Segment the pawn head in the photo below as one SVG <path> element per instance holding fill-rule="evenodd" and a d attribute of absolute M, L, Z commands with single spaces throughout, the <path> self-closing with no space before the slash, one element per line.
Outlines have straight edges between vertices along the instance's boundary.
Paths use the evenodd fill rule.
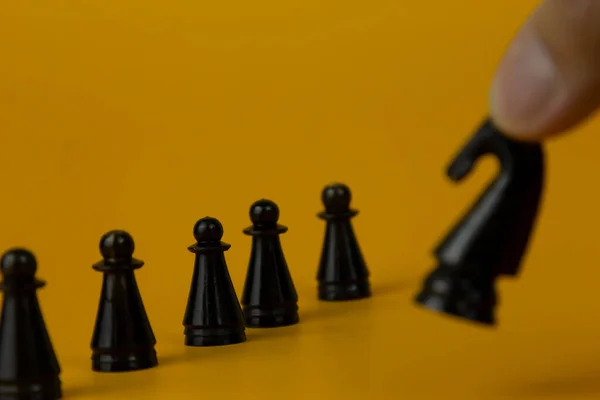
<path fill-rule="evenodd" d="M 351 199 L 351 193 L 349 188 L 345 184 L 339 183 L 333 183 L 325 187 L 322 192 L 322 201 L 327 212 L 332 213 L 343 213 L 349 211 Z"/>
<path fill-rule="evenodd" d="M 0 268 L 4 277 L 6 278 L 21 277 L 34 277 L 37 269 L 37 263 L 34 255 L 30 251 L 20 248 L 16 248 L 8 251 L 3 255 L 0 264 Z"/>
<path fill-rule="evenodd" d="M 216 219 L 211 217 L 204 217 L 197 221 L 193 228 L 194 236 L 198 243 L 205 242 L 218 242 L 222 240 L 223 234 L 223 227 L 221 223 Z"/>
<path fill-rule="evenodd" d="M 250 217 L 253 224 L 257 226 L 275 226 L 279 219 L 279 209 L 277 205 L 272 201 L 264 199 L 261 199 L 252 204 L 250 211 Z"/>
<path fill-rule="evenodd" d="M 115 230 L 107 232 L 103 235 L 100 241 L 100 251 L 104 259 L 131 259 L 135 248 L 134 240 L 129 233 L 121 230 Z"/>

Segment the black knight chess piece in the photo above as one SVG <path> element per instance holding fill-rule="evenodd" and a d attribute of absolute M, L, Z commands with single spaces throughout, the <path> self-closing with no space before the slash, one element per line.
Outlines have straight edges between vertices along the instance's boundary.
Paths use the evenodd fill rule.
<path fill-rule="evenodd" d="M 242 300 L 243 309 L 247 327 L 264 328 L 286 326 L 295 324 L 299 322 L 298 307 L 298 296 L 281 246 L 280 235 L 288 231 L 288 227 L 278 224 L 279 216 L 279 208 L 273 201 L 263 199 L 256 202 L 250 207 L 250 217 L 253 225 L 242 231 L 247 235 L 252 236 L 252 247 Z"/>
<path fill-rule="evenodd" d="M 245 327 L 243 314 L 227 266 L 224 254 L 231 246 L 221 241 L 223 234 L 223 227 L 218 220 L 210 217 L 206 217 L 197 221 L 194 227 L 194 235 L 197 242 L 187 248 L 195 255 L 195 260 L 193 276 L 183 323 L 186 346 L 215 346 L 236 344 L 246 341 Z"/>
<path fill-rule="evenodd" d="M 60 374 L 61 370 L 45 325 L 38 300 L 36 291 L 46 283 L 35 278 L 37 263 L 33 254 L 24 249 L 13 249 L 4 254 L 1 261 L 1 269 L 4 280 L 0 285 L 4 295 L 0 325 L 0 400 L 56 400 L 62 397 Z"/>
<path fill-rule="evenodd" d="M 127 232 L 116 230 L 104 234 L 100 241 L 100 251 L 104 259 L 93 266 L 95 270 L 103 273 L 103 280 L 100 300 L 91 344 L 92 352 L 92 370 L 99 372 L 123 372 L 147 369 L 158 365 L 157 355 L 155 349 L 156 340 L 143 303 L 134 273 L 138 269 L 145 265 L 143 261 L 133 258 L 135 246 L 133 239 Z"/>
<path fill-rule="evenodd" d="M 326 186 L 322 193 L 322 201 L 326 209 L 317 216 L 326 221 L 326 231 L 317 278 L 319 283 L 318 290 L 318 299 L 326 301 L 343 301 L 367 298 L 371 296 L 369 277 L 369 272 L 357 240 L 350 220 L 357 215 L 358 211 L 350 208 L 351 198 L 351 193 L 348 187 L 343 184 L 337 183 Z"/>
<path fill-rule="evenodd" d="M 428 308 L 476 322 L 493 326 L 495 322 L 495 308 L 498 302 L 494 283 L 499 276 L 517 276 L 533 228 L 541 201 L 544 179 L 544 153 L 541 144 L 514 141 L 498 131 L 491 121 L 487 120 L 461 150 L 448 168 L 447 175 L 453 181 L 460 182 L 471 172 L 478 159 L 486 155 L 494 155 L 500 162 L 500 171 L 472 207 L 435 250 L 438 266 L 426 279 L 422 291 L 416 298 L 417 302 Z"/>

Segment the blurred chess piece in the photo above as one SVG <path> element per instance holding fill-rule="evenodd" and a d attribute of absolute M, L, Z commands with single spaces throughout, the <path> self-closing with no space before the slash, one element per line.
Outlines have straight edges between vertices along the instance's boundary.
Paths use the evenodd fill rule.
<path fill-rule="evenodd" d="M 298 307 L 298 296 L 281 246 L 280 235 L 288 231 L 288 227 L 278 224 L 279 216 L 279 208 L 273 201 L 262 199 L 251 205 L 250 216 L 253 225 L 245 229 L 244 233 L 252 237 L 252 249 L 242 299 L 244 310 L 246 326 L 258 328 L 276 327 L 292 325 L 299 322 Z"/>
<path fill-rule="evenodd" d="M 195 256 L 195 260 L 193 276 L 183 323 L 185 328 L 185 346 L 217 346 L 241 343 L 246 341 L 244 318 L 227 266 L 224 254 L 231 246 L 221 241 L 223 234 L 223 227 L 216 218 L 206 217 L 197 221 L 194 227 L 194 235 L 197 242 L 188 248 Z"/>
<path fill-rule="evenodd" d="M 147 369 L 157 366 L 158 362 L 155 348 L 156 340 L 147 315 L 135 277 L 134 271 L 142 267 L 144 262 L 133 257 L 135 247 L 133 239 L 128 232 L 116 230 L 104 234 L 100 241 L 100 251 L 104 259 L 93 266 L 95 270 L 103 273 L 103 280 L 101 294 L 92 341 L 92 370 L 99 372 L 121 372 Z"/>
<path fill-rule="evenodd" d="M 353 229 L 351 219 L 357 215 L 358 211 L 350 208 L 351 198 L 351 191 L 345 184 L 335 183 L 325 187 L 322 193 L 322 201 L 325 207 L 324 211 L 317 215 L 326 222 L 326 230 L 317 277 L 319 283 L 318 290 L 318 299 L 326 301 L 343 301 L 360 299 L 370 297 L 371 293 L 369 278 L 369 272 Z"/>
<path fill-rule="evenodd" d="M 514 141 L 506 137 L 488 119 L 461 150 L 448 169 L 448 177 L 456 182 L 462 181 L 472 170 L 478 159 L 489 154 L 496 156 L 500 163 L 500 172 L 474 204 L 470 210 L 452 230 L 435 250 L 438 266 L 426 279 L 421 293 L 417 294 L 416 301 L 427 308 L 481 323 L 491 325 L 495 323 L 495 308 L 498 302 L 495 287 L 496 279 L 500 276 L 516 276 L 533 230 L 541 199 L 544 181 L 544 153 L 541 144 Z"/>
<path fill-rule="evenodd" d="M 0 399 L 5 400 L 56 400 L 62 397 L 61 382 L 59 376 L 61 371 L 40 308 L 36 291 L 46 285 L 43 281 L 36 279 L 37 262 L 33 254 L 25 249 L 13 249 L 4 254 L 0 262 L 0 266 L 4 280 L 0 285 L 4 295 L 0 325 Z"/>

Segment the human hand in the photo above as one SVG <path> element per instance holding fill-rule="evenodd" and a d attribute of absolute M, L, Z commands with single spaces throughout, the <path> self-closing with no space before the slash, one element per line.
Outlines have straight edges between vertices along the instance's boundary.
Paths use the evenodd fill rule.
<path fill-rule="evenodd" d="M 548 137 L 566 132 L 591 116 L 600 105 L 600 0 L 545 0 L 533 14 L 512 43 L 500 64 L 493 82 L 490 98 L 491 115 L 496 125 L 510 136 L 526 140 L 542 140 Z"/>

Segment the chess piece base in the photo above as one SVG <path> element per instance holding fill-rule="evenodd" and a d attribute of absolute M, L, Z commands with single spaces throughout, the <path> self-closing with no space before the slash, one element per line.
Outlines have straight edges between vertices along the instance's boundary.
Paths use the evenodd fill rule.
<path fill-rule="evenodd" d="M 40 382 L 33 384 L 23 385 L 4 383 L 0 383 L 0 400 L 57 400 L 62 398 L 61 380 L 57 378 L 48 383 L 49 382 Z"/>
<path fill-rule="evenodd" d="M 154 348 L 150 348 L 126 354 L 120 355 L 96 353 L 92 355 L 92 370 L 98 372 L 125 372 L 141 370 L 152 368 L 158 366 L 158 360 Z"/>
<path fill-rule="evenodd" d="M 295 303 L 293 306 L 276 308 L 274 309 L 264 309 L 253 307 L 244 307 L 245 322 L 247 327 L 254 328 L 273 328 L 293 325 L 299 322 L 298 306 Z"/>
<path fill-rule="evenodd" d="M 485 325 L 495 325 L 495 309 L 497 298 L 493 279 L 470 276 L 458 276 L 440 266 L 425 281 L 423 289 L 415 298 L 415 302 L 428 309 L 457 317 Z"/>
<path fill-rule="evenodd" d="M 369 281 L 365 279 L 360 281 L 340 283 L 319 283 L 318 296 L 319 300 L 326 301 L 345 301 L 356 300 L 371 297 L 371 290 Z"/>
<path fill-rule="evenodd" d="M 493 309 L 486 312 L 474 313 L 466 313 L 462 311 L 455 305 L 448 304 L 446 299 L 438 296 L 422 293 L 416 297 L 416 302 L 427 309 L 456 317 L 485 325 L 495 325 L 496 322 Z"/>
<path fill-rule="evenodd" d="M 205 347 L 216 346 L 231 345 L 241 343 L 247 340 L 244 329 L 227 329 L 219 328 L 221 329 L 186 328 L 185 335 L 185 345 L 193 347 Z"/>

